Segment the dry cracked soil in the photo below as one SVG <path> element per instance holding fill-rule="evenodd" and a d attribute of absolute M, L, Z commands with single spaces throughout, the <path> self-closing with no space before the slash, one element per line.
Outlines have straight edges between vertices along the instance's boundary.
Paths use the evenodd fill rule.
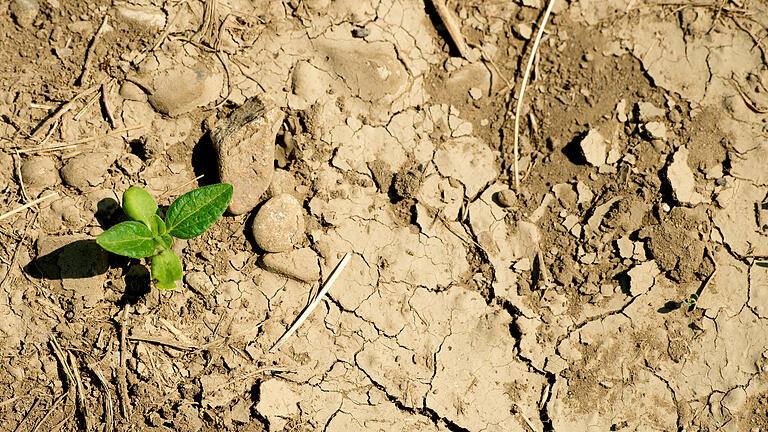
<path fill-rule="evenodd" d="M 513 124 L 520 83 L 547 0 L 449 0 L 445 6 L 467 44 L 460 50 L 433 0 L 140 0 L 116 1 L 4 0 L 0 6 L 0 258 L 0 431 L 558 431 L 768 431 L 768 76 L 766 46 L 768 7 L 760 1 L 557 0 L 543 34 L 520 113 L 519 189 L 514 184 Z M 104 253 L 93 238 L 124 217 L 118 203 L 130 185 L 145 187 L 164 207 L 183 192 L 221 179 L 235 183 L 235 198 L 229 212 L 201 237 L 176 243 L 186 275 L 175 291 L 153 288 L 145 262 Z M 345 253 L 352 258 L 308 320 L 276 350 L 270 349 L 316 293 Z M 47 198 L 19 212 L 8 213 L 37 198 Z"/>

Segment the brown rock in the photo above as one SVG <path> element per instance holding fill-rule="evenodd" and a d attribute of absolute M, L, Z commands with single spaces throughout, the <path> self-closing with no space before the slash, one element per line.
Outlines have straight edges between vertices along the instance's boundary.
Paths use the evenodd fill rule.
<path fill-rule="evenodd" d="M 233 184 L 234 194 L 228 209 L 231 214 L 243 214 L 253 209 L 258 203 L 260 198 L 271 182 L 274 169 L 275 138 L 284 115 L 280 109 L 272 106 L 272 101 L 266 96 L 250 98 L 242 106 L 235 110 L 225 119 L 219 122 L 211 132 L 211 140 L 217 153 L 219 172 L 221 182 Z"/>
<path fill-rule="evenodd" d="M 301 206 L 297 199 L 287 194 L 282 194 L 267 201 L 259 210 L 254 219 L 252 229 L 254 239 L 260 248 L 268 252 L 282 252 L 290 250 L 303 237 L 305 226 Z"/>

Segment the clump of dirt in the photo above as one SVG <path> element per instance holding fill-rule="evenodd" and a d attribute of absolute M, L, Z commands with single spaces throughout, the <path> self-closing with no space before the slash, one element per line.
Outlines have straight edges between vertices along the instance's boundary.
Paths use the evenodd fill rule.
<path fill-rule="evenodd" d="M 640 238 L 648 238 L 648 248 L 652 257 L 656 260 L 662 270 L 666 271 L 673 280 L 680 282 L 687 282 L 693 280 L 702 263 L 706 244 L 702 237 L 702 233 L 708 232 L 709 227 L 708 218 L 702 207 L 693 208 L 675 207 L 667 215 L 663 216 L 660 224 L 644 229 L 640 234 Z"/>

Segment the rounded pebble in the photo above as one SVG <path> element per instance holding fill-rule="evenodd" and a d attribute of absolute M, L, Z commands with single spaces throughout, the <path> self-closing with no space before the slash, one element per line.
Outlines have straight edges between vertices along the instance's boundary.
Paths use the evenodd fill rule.
<path fill-rule="evenodd" d="M 73 157 L 61 170 L 61 177 L 68 185 L 79 188 L 91 186 L 95 186 L 103 182 L 102 176 L 106 173 L 108 168 L 113 164 L 116 158 L 115 155 L 107 152 L 95 152 L 93 153 L 83 154 Z"/>
<path fill-rule="evenodd" d="M 190 272 L 185 275 L 184 280 L 189 286 L 192 289 L 203 295 L 208 295 L 212 293 L 214 289 L 214 287 L 210 279 L 206 273 L 197 271 L 198 272 Z"/>
<path fill-rule="evenodd" d="M 504 207 L 510 207 L 514 205 L 517 200 L 517 196 L 512 190 L 506 189 L 505 190 L 499 191 L 496 196 L 499 204 Z"/>
<path fill-rule="evenodd" d="M 21 167 L 21 174 L 26 186 L 32 189 L 43 189 L 54 185 L 59 182 L 59 175 L 54 162 L 52 158 L 45 156 L 38 156 L 24 162 Z"/>
<path fill-rule="evenodd" d="M 304 233 L 305 227 L 301 206 L 298 200 L 289 194 L 282 194 L 268 200 L 259 210 L 254 219 L 252 229 L 254 239 L 260 248 L 268 252 L 283 252 L 292 249 L 301 239 Z"/>

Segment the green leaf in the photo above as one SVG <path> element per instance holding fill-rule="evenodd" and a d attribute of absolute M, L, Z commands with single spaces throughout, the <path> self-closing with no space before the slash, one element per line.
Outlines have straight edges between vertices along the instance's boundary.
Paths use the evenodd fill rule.
<path fill-rule="evenodd" d="M 166 214 L 166 224 L 168 232 L 175 237 L 185 239 L 196 237 L 206 231 L 225 211 L 232 197 L 233 191 L 233 186 L 229 184 L 216 184 L 203 187 L 184 194 L 172 203 Z"/>
<path fill-rule="evenodd" d="M 163 234 L 163 235 L 156 236 L 154 239 L 155 243 L 161 248 L 159 249 L 170 249 L 173 243 L 173 240 L 171 236 L 167 234 Z"/>
<path fill-rule="evenodd" d="M 140 222 L 132 221 L 127 221 L 116 225 L 99 235 L 96 240 L 99 245 L 106 250 L 113 253 L 134 258 L 141 258 L 150 256 L 155 253 L 155 244 L 152 233 L 147 226 Z"/>
<path fill-rule="evenodd" d="M 181 262 L 177 255 L 170 250 L 167 249 L 152 257 L 151 262 L 151 275 L 158 289 L 168 290 L 176 288 L 176 281 L 181 280 L 183 272 Z"/>
<path fill-rule="evenodd" d="M 123 195 L 123 207 L 125 212 L 131 219 L 145 223 L 149 227 L 151 227 L 152 220 L 158 209 L 156 202 L 147 191 L 139 187 L 134 186 L 126 190 Z"/>
<path fill-rule="evenodd" d="M 166 227 L 164 222 L 160 216 L 154 213 L 150 219 L 149 218 L 150 222 L 149 226 L 150 230 L 154 236 L 160 236 L 166 234 Z"/>

